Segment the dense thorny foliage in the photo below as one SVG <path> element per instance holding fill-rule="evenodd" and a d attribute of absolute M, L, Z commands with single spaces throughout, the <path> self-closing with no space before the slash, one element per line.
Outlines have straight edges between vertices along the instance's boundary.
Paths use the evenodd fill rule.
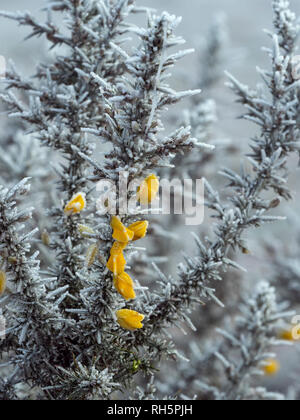
<path fill-rule="evenodd" d="M 135 287 L 127 270 L 134 271 L 134 264 L 141 250 L 134 241 L 145 237 L 148 225 L 142 201 L 150 202 L 157 192 L 159 173 L 171 175 L 184 171 L 195 178 L 204 164 L 208 160 L 217 166 L 211 140 L 211 126 L 215 121 L 215 104 L 204 95 L 220 74 L 225 29 L 223 19 L 215 21 L 205 54 L 212 71 L 202 73 L 198 89 L 178 92 L 169 86 L 169 70 L 191 50 L 170 51 L 184 43 L 175 33 L 180 19 L 165 12 L 161 15 L 137 6 L 134 0 L 47 0 L 45 22 L 38 21 L 29 13 L 0 13 L 31 29 L 28 38 L 44 35 L 55 53 L 37 67 L 32 78 L 24 78 L 12 63 L 6 75 L 6 90 L 1 96 L 10 117 L 18 120 L 17 126 L 9 124 L 1 142 L 0 166 L 4 171 L 0 193 L 0 248 L 1 264 L 0 281 L 1 305 L 7 326 L 6 336 L 0 343 L 4 373 L 0 381 L 1 399 L 41 398 L 46 399 L 101 399 L 125 397 L 145 399 L 188 397 L 219 399 L 271 399 L 283 397 L 257 386 L 254 378 L 266 368 L 272 346 L 282 343 L 275 339 L 283 319 L 291 314 L 284 305 L 276 303 L 275 289 L 263 281 L 254 291 L 237 289 L 233 303 L 227 298 L 233 290 L 227 271 L 231 269 L 243 270 L 234 257 L 236 252 L 248 253 L 245 231 L 281 219 L 271 213 L 282 201 L 292 198 L 287 182 L 289 155 L 299 152 L 299 83 L 293 76 L 293 60 L 296 49 L 299 25 L 286 0 L 273 0 L 274 32 L 270 33 L 271 47 L 267 49 L 271 64 L 269 70 L 259 70 L 265 88 L 250 89 L 229 75 L 229 85 L 245 109 L 243 117 L 259 126 L 257 136 L 251 140 L 251 151 L 240 173 L 224 168 L 221 172 L 228 182 L 227 201 L 205 180 L 207 205 L 216 221 L 213 233 L 200 239 L 195 231 L 197 255 L 185 257 L 185 262 L 179 265 L 177 279 L 167 275 L 153 263 L 155 286 L 148 289 L 135 277 Z M 96 186 L 100 180 L 118 183 L 121 173 L 125 184 L 140 178 L 139 189 L 128 193 L 128 198 L 135 197 L 141 204 L 134 213 L 116 208 L 120 218 L 98 212 Z M 169 106 L 196 94 L 183 120 L 187 123 L 165 137 L 166 113 Z M 195 332 L 188 362 L 181 359 L 170 334 L 170 327 L 186 324 Z M 209 329 L 224 325 L 221 321 L 227 304 L 235 321 L 215 339 L 204 336 L 203 325 Z M 177 371 L 172 377 L 164 373 L 162 358 L 177 359 Z M 144 28 L 131 23 L 132 15 L 145 14 L 147 23 Z M 278 263 L 284 274 L 279 282 L 279 291 L 289 282 L 288 267 Z M 139 261 L 147 279 L 147 260 L 145 256 Z M 28 194 L 36 208 L 26 208 Z M 281 297 L 291 300 L 287 292 Z"/>

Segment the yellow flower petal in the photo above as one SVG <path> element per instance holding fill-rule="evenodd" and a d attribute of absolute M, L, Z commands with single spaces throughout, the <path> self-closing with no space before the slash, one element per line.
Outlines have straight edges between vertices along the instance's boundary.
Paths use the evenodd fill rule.
<path fill-rule="evenodd" d="M 134 286 L 133 281 L 130 276 L 126 273 L 125 272 L 117 276 L 114 276 L 114 284 L 116 289 L 126 300 L 135 299 L 136 295 L 134 290 L 133 287 Z"/>
<path fill-rule="evenodd" d="M 10 256 L 9 255 L 8 260 L 9 263 L 14 265 L 18 263 L 18 261 L 16 257 Z"/>
<path fill-rule="evenodd" d="M 125 269 L 126 265 L 126 261 L 122 252 L 117 255 L 111 255 L 107 263 L 107 265 L 106 267 L 116 276 L 123 273 Z"/>
<path fill-rule="evenodd" d="M 64 211 L 67 215 L 69 215 L 79 213 L 86 207 L 86 202 L 85 193 L 80 192 L 76 194 L 72 197 L 72 198 L 66 205 Z"/>
<path fill-rule="evenodd" d="M 117 216 L 113 216 L 111 222 L 111 226 L 113 229 L 113 233 L 112 237 L 117 241 L 119 242 L 123 242 L 127 243 L 133 239 L 134 233 L 124 226 L 124 225 L 121 221 Z"/>
<path fill-rule="evenodd" d="M 148 225 L 149 225 L 148 221 L 139 221 L 132 224 L 128 227 L 130 230 L 134 232 L 133 242 L 134 241 L 141 239 L 145 237 L 147 233 Z"/>
<path fill-rule="evenodd" d="M 6 288 L 6 273 L 4 271 L 0 271 L 0 297 L 5 292 Z"/>
<path fill-rule="evenodd" d="M 46 231 L 48 230 L 44 230 L 41 235 L 41 237 L 42 241 L 45 246 L 49 246 L 51 241 L 50 242 L 50 237 L 48 232 Z"/>
<path fill-rule="evenodd" d="M 139 370 L 140 367 L 142 362 L 140 361 L 142 360 L 134 360 L 132 366 L 132 372 L 135 373 Z"/>
<path fill-rule="evenodd" d="M 146 205 L 154 201 L 158 193 L 159 189 L 159 181 L 155 174 L 151 174 L 143 181 L 138 190 L 137 196 L 138 202 L 139 200 L 142 205 Z"/>
<path fill-rule="evenodd" d="M 283 340 L 290 341 L 296 341 L 300 340 L 300 336 L 299 338 L 295 337 L 295 333 L 293 328 L 289 330 L 284 330 L 279 334 L 279 338 Z M 300 335 L 300 330 L 298 330 L 297 334 Z"/>
<path fill-rule="evenodd" d="M 134 330 L 143 328 L 143 326 L 142 321 L 143 321 L 145 317 L 141 314 L 135 311 L 126 309 L 122 309 L 122 310 L 117 311 L 116 316 L 117 314 L 117 320 L 120 326 L 125 329 L 127 330 L 134 331 Z"/>
<path fill-rule="evenodd" d="M 274 359 L 270 359 L 265 362 L 266 363 L 263 369 L 264 373 L 268 376 L 272 376 L 276 375 L 279 371 L 280 369 L 280 365 L 278 361 Z"/>

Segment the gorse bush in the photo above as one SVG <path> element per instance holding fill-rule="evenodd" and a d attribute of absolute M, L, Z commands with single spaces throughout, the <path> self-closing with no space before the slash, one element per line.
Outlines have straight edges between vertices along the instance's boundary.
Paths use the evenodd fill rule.
<path fill-rule="evenodd" d="M 209 99 L 208 90 L 221 75 L 223 42 L 226 32 L 222 18 L 216 21 L 204 57 L 209 63 L 212 72 L 203 71 L 199 84 L 200 89 L 177 92 L 169 84 L 170 68 L 192 51 L 178 49 L 185 42 L 175 34 L 180 19 L 165 12 L 161 15 L 136 5 L 134 0 L 48 0 L 45 7 L 46 21 L 40 22 L 27 12 L 0 14 L 30 28 L 29 37 L 45 36 L 54 53 L 39 64 L 31 78 L 24 78 L 12 63 L 7 71 L 2 99 L 5 109 L 16 124 L 7 123 L 0 158 L 2 185 L 0 192 L 0 283 L 1 305 L 7 333 L 0 342 L 3 374 L 0 380 L 1 399 L 130 399 L 190 398 L 228 400 L 253 399 L 283 399 L 282 395 L 263 388 L 256 376 L 275 374 L 279 366 L 271 347 L 283 344 L 279 332 L 286 328 L 292 315 L 287 300 L 295 310 L 297 304 L 284 289 L 300 291 L 294 284 L 289 284 L 288 267 L 281 268 L 285 275 L 272 285 L 265 281 L 246 288 L 232 285 L 232 269 L 244 272 L 235 255 L 250 253 L 245 234 L 250 229 L 283 219 L 273 212 L 284 201 L 292 197 L 287 181 L 289 156 L 299 153 L 299 82 L 295 76 L 294 60 L 300 27 L 286 0 L 273 0 L 274 32 L 270 33 L 269 70 L 258 70 L 265 86 L 250 89 L 230 75 L 228 84 L 245 110 L 243 117 L 257 125 L 257 134 L 250 142 L 251 150 L 240 172 L 218 167 L 218 147 L 230 154 L 232 149 L 213 140 L 212 126 L 216 120 L 214 103 Z M 215 220 L 214 230 L 204 237 L 195 231 L 196 255 L 185 255 L 185 261 L 179 264 L 177 277 L 173 278 L 158 267 L 161 243 L 157 233 L 171 241 L 174 223 L 166 223 L 156 214 L 154 225 L 147 209 L 150 205 L 155 214 L 161 175 L 173 176 L 181 173 L 196 177 L 205 175 L 206 205 Z M 177 118 L 187 123 L 164 136 L 164 129 L 169 127 L 168 107 L 192 96 L 185 118 Z M 184 358 L 174 343 L 172 326 L 189 327 L 191 345 Z M 204 167 L 208 161 L 229 182 L 225 197 L 214 188 Z M 121 180 L 121 188 L 109 192 L 102 203 L 107 210 L 116 202 L 115 211 L 99 212 L 99 182 L 115 185 Z M 135 13 L 146 16 L 146 27 L 130 23 Z M 126 190 L 126 199 L 138 204 L 134 209 L 124 206 L 122 184 Z M 167 374 L 166 359 L 176 361 L 174 375 Z M 134 181 L 136 188 L 127 190 L 126 186 Z M 211 334 L 218 326 L 220 335 Z M 229 315 L 232 323 L 223 322 Z"/>

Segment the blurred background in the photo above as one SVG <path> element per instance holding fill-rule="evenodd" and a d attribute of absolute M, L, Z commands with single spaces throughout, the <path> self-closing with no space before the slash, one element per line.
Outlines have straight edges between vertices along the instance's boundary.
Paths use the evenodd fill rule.
<path fill-rule="evenodd" d="M 241 107 L 234 103 L 235 97 L 225 85 L 226 79 L 222 71 L 227 70 L 243 83 L 255 87 L 260 80 L 256 72 L 256 66 L 264 68 L 270 65 L 267 54 L 262 50 L 262 46 L 270 46 L 269 38 L 263 30 L 272 28 L 271 0 L 137 0 L 138 6 L 147 6 L 161 11 L 166 10 L 170 13 L 182 17 L 182 22 L 177 32 L 185 39 L 187 48 L 195 48 L 195 53 L 182 60 L 175 72 L 172 85 L 181 90 L 197 88 L 202 76 L 203 69 L 207 66 L 205 52 L 214 22 L 219 19 L 223 24 L 224 34 L 220 76 L 207 91 L 203 88 L 203 94 L 206 99 L 213 99 L 216 106 L 217 120 L 214 125 L 212 137 L 224 140 L 229 146 L 223 154 L 223 146 L 217 147 L 214 162 L 205 173 L 214 186 L 222 187 L 223 180 L 217 173 L 224 164 L 238 170 L 243 152 L 248 150 L 249 140 L 255 133 L 255 128 L 247 122 L 236 119 L 241 113 Z M 291 162 L 292 173 L 290 180 L 294 196 L 293 202 L 282 205 L 278 213 L 289 216 L 287 221 L 268 226 L 263 229 L 249 233 L 249 239 L 251 255 L 240 257 L 240 261 L 248 270 L 246 277 L 236 279 L 236 274 L 228 274 L 237 281 L 246 282 L 272 278 L 272 268 L 284 254 L 293 263 L 295 278 L 300 275 L 300 267 L 294 268 L 300 241 L 299 202 L 298 162 L 295 157 Z M 28 75 L 33 74 L 36 65 L 47 53 L 48 46 L 44 39 L 32 39 L 24 43 L 23 39 L 28 33 L 28 29 L 23 27 L 18 28 L 15 22 L 0 18 L 0 54 L 7 59 L 13 59 L 17 67 Z M 169 253 L 167 262 L 163 265 L 167 272 L 175 274 L 177 262 L 182 258 L 182 251 L 189 253 L 194 251 L 189 231 L 180 218 L 168 222 L 181 240 L 174 243 L 159 241 L 162 254 Z M 292 383 L 299 382 L 294 367 L 299 364 L 299 349 L 280 350 L 282 369 L 277 377 L 269 380 L 272 388 L 284 392 Z M 1 0 L 0 8 L 7 11 L 28 10 L 36 16 L 42 16 L 43 0 Z M 170 111 L 170 116 L 167 122 L 170 128 L 178 126 L 182 119 L 182 110 L 192 108 L 192 102 L 187 101 Z M 300 0 L 290 0 L 291 8 L 300 16 Z M 206 233 L 211 221 L 207 213 L 203 227 L 199 228 L 199 233 Z M 1 115 L 0 124 L 4 125 L 6 117 Z"/>

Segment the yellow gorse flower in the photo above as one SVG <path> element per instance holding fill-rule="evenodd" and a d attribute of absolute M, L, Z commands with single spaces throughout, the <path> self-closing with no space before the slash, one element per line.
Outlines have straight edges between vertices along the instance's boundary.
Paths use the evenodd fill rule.
<path fill-rule="evenodd" d="M 116 289 L 126 300 L 135 299 L 136 295 L 134 289 L 134 285 L 133 281 L 130 276 L 126 273 L 125 272 L 114 277 L 114 284 Z"/>
<path fill-rule="evenodd" d="M 146 221 L 139 221 L 132 224 L 128 227 L 129 230 L 134 232 L 134 235 L 132 240 L 135 241 L 144 238 L 146 235 L 149 223 Z"/>
<path fill-rule="evenodd" d="M 117 216 L 113 216 L 111 222 L 111 226 L 113 229 L 113 233 L 112 237 L 117 241 L 119 242 L 123 242 L 127 243 L 132 240 L 134 236 L 134 232 L 133 232 L 127 228 L 126 227 Z"/>
<path fill-rule="evenodd" d="M 64 211 L 67 215 L 71 215 L 73 214 L 80 213 L 86 206 L 86 202 L 85 193 L 80 192 L 76 194 L 71 198 L 71 199 L 66 205 Z"/>
<path fill-rule="evenodd" d="M 4 271 L 0 271 L 0 297 L 5 292 L 6 288 L 6 273 Z"/>
<path fill-rule="evenodd" d="M 138 201 L 143 205 L 147 205 L 153 201 L 154 201 L 158 193 L 159 189 L 159 181 L 156 175 L 155 174 L 151 174 L 144 180 L 138 189 L 137 196 Z"/>
<path fill-rule="evenodd" d="M 279 372 L 280 368 L 280 363 L 275 359 L 265 360 L 265 365 L 263 368 L 265 375 L 269 376 L 273 376 L 277 374 Z"/>
<path fill-rule="evenodd" d="M 143 328 L 143 326 L 142 321 L 143 321 L 145 317 L 141 314 L 135 311 L 127 309 L 121 309 L 116 312 L 118 322 L 121 327 L 127 330 L 132 331 Z"/>

